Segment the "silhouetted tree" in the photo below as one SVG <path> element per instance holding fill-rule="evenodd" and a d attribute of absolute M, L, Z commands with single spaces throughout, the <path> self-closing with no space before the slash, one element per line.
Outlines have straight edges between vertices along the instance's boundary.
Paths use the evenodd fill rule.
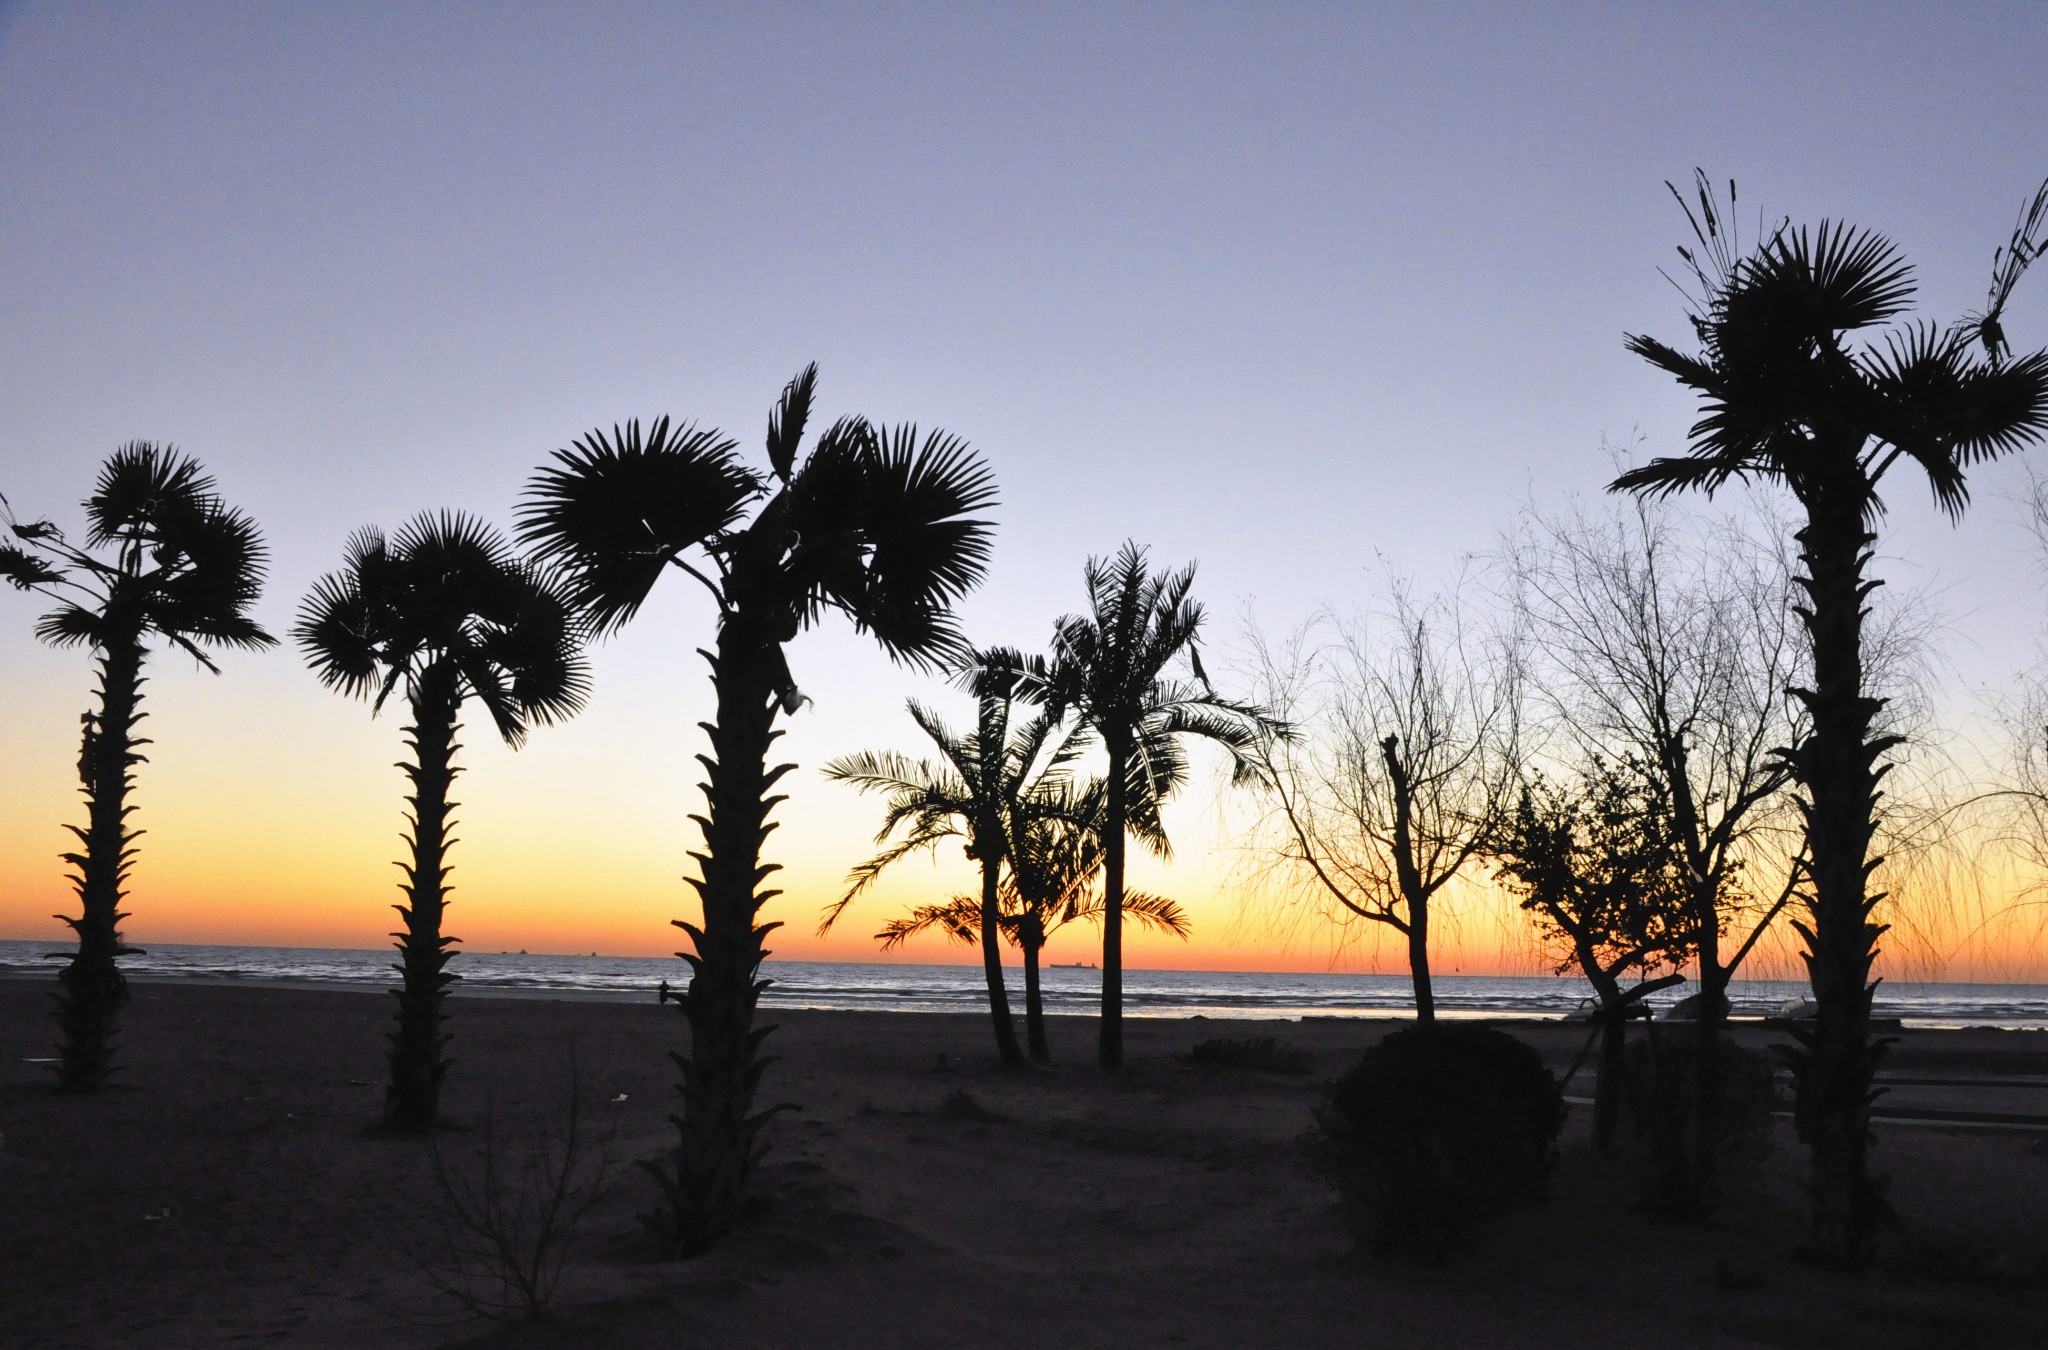
<path fill-rule="evenodd" d="M 1104 785 L 1097 781 L 1077 793 L 1070 784 L 1038 785 L 1013 807 L 1009 872 L 1000 890 L 999 921 L 1003 937 L 1019 948 L 1024 964 L 1028 1048 L 1033 1061 L 1049 1064 L 1051 1056 L 1044 1016 L 1040 968 L 1042 949 L 1052 934 L 1075 920 L 1099 923 L 1105 911 L 1104 895 L 1096 883 L 1103 867 L 1103 819 L 1106 808 Z M 946 903 L 918 906 L 907 916 L 888 922 L 876 936 L 886 951 L 915 934 L 935 928 L 966 944 L 978 940 L 984 930 L 984 907 L 976 897 L 956 896 Z M 1174 901 L 1151 893 L 1127 891 L 1124 897 L 1125 916 L 1185 939 L 1189 930 L 1185 915 Z M 1166 843 L 1153 814 L 1141 810 L 1134 813 L 1132 834 L 1159 850 Z"/>
<path fill-rule="evenodd" d="M 1339 923 L 1381 924 L 1404 940 L 1419 1024 L 1435 1022 L 1429 941 L 1435 906 L 1447 885 L 1491 846 L 1516 803 L 1519 712 L 1518 658 L 1511 644 L 1468 635 L 1454 595 L 1418 607 L 1399 586 L 1392 597 L 1391 640 L 1378 646 L 1356 628 L 1340 628 L 1335 644 L 1313 653 L 1306 648 L 1306 633 L 1284 654 L 1261 647 L 1261 700 L 1302 732 L 1295 739 L 1267 738 L 1256 749 L 1257 775 L 1270 796 L 1266 851 L 1293 894 Z"/>
<path fill-rule="evenodd" d="M 302 606 L 292 635 L 320 681 L 352 697 L 372 697 L 374 715 L 394 692 L 402 693 L 412 718 L 406 729 L 410 860 L 403 864 L 406 903 L 394 906 L 405 924 L 396 937 L 402 980 L 391 1047 L 384 1121 L 393 1128 L 419 1132 L 433 1127 L 448 1062 L 442 1058 L 445 989 L 458 977 L 445 971 L 457 939 L 442 932 L 448 892 L 446 855 L 460 715 L 467 699 L 481 703 L 505 743 L 518 748 L 531 724 L 561 721 L 582 707 L 588 686 L 578 626 L 559 587 L 516 556 L 498 531 L 471 517 L 447 512 L 415 518 L 389 539 L 374 527 L 359 531 L 346 543 L 343 568 L 318 580 Z"/>
<path fill-rule="evenodd" d="M 1701 1211 L 1711 1205 L 1720 1095 L 1717 1074 L 1729 983 L 1737 969 L 1782 912 L 1803 875 L 1799 826 L 1786 749 L 1804 737 L 1806 720 L 1784 690 L 1803 676 L 1791 560 L 1777 540 L 1761 539 L 1740 519 L 1681 533 L 1653 504 L 1637 499 L 1604 520 L 1578 512 L 1530 517 L 1506 547 L 1507 578 L 1527 644 L 1532 712 L 1547 723 L 1555 755 L 1575 765 L 1598 759 L 1635 766 L 1644 779 L 1641 805 L 1658 811 L 1686 896 L 1700 989 L 1692 1001 L 1698 1045 L 1686 1149 L 1688 1208 Z"/>
<path fill-rule="evenodd" d="M 985 663 L 992 672 L 1016 671 L 1021 696 L 1040 702 L 1056 717 L 1073 717 L 1080 734 L 1099 738 L 1108 760 L 1104 833 L 1104 921 L 1099 1061 L 1104 1068 L 1122 1065 L 1122 921 L 1125 893 L 1125 840 L 1136 802 L 1164 803 L 1185 781 L 1188 767 L 1182 737 L 1192 736 L 1217 742 L 1232 754 L 1234 783 L 1252 780 L 1252 764 L 1245 757 L 1264 736 L 1280 729 L 1261 709 L 1217 696 L 1201 668 L 1197 640 L 1204 611 L 1189 598 L 1195 567 L 1153 575 L 1144 549 L 1128 541 L 1114 559 L 1090 558 L 1085 573 L 1090 612 L 1058 619 L 1049 660 L 1005 653 Z M 1185 655 L 1194 681 L 1163 679 L 1166 667 Z"/>
<path fill-rule="evenodd" d="M 758 1049 L 771 1028 L 754 1026 L 764 937 L 776 924 L 755 924 L 759 907 L 777 892 L 757 889 L 776 866 L 759 861 L 775 783 L 794 766 L 765 764 L 777 715 L 793 713 L 802 701 L 785 658 L 783 645 L 829 610 L 841 612 L 897 659 L 932 666 L 964 651 L 949 604 L 981 579 L 992 526 L 969 515 L 994 503 L 991 476 L 963 442 L 945 433 L 878 429 L 857 418 L 840 419 L 798 460 L 815 388 L 814 365 L 788 384 L 769 421 L 766 476 L 737 461 L 734 442 L 715 430 L 656 424 L 590 433 L 541 471 L 530 486 L 521 531 L 568 571 L 580 606 L 600 632 L 627 622 L 668 568 L 694 577 L 712 594 L 719 611 L 716 652 L 708 652 L 716 701 L 704 787 L 709 813 L 696 819 L 706 841 L 695 886 L 703 906 L 703 927 L 677 920 L 692 942 L 690 983 L 677 1001 L 691 1029 L 690 1053 L 679 1057 L 683 1103 L 673 1173 L 654 1168 L 669 1203 L 665 1224 L 685 1252 L 701 1250 L 737 1222 L 760 1151 L 764 1117 L 751 1109 L 765 1063 Z"/>
<path fill-rule="evenodd" d="M 1814 230 L 1782 224 L 1749 253 L 1740 249 L 1702 175 L 1697 216 L 1686 207 L 1700 251 L 1682 250 L 1698 289 L 1689 315 L 1700 350 L 1688 354 L 1649 337 L 1630 336 L 1628 347 L 1698 393 L 1704 406 L 1686 457 L 1658 459 L 1618 477 L 1612 488 L 1653 495 L 1718 488 L 1733 477 L 1783 483 L 1800 505 L 1801 615 L 1812 651 L 1812 687 L 1791 690 L 1812 720 L 1811 734 L 1790 753 L 1809 841 L 1812 890 L 1801 931 L 1818 1012 L 1813 1030 L 1801 1030 L 1798 1122 L 1812 1155 L 1813 1241 L 1821 1257 L 1850 1266 L 1867 1262 L 1882 1203 L 1867 1171 L 1873 1082 L 1881 1047 L 1870 1038 L 1871 969 L 1884 926 L 1873 919 L 1879 896 L 1867 886 L 1885 756 L 1899 741 L 1872 726 L 1884 700 L 1871 696 L 1864 671 L 1866 603 L 1878 580 L 1868 575 L 1882 477 L 1903 457 L 1920 466 L 1944 512 L 1958 518 L 1967 503 L 1966 467 L 2022 448 L 2048 431 L 2048 351 L 2010 359 L 1999 317 L 2018 270 L 1998 261 L 1988 311 L 1944 330 L 1930 323 L 1882 329 L 1882 343 L 1851 339 L 1904 313 L 1915 290 L 1910 269 L 1889 240 L 1828 220 Z M 2021 264 L 2039 247 L 2016 236 Z"/>
<path fill-rule="evenodd" d="M 1683 980 L 1677 968 L 1693 955 L 1699 938 L 1677 840 L 1667 831 L 1671 815 L 1655 775 L 1638 764 L 1594 760 L 1583 769 L 1575 786 L 1565 789 L 1534 774 L 1524 786 L 1516 810 L 1492 849 L 1502 876 L 1552 946 L 1565 950 L 1557 971 L 1578 970 L 1595 990 L 1600 1047 L 1593 1127 L 1593 1143 L 1603 1153 L 1611 1150 L 1618 1114 L 1627 1018 L 1640 1015 L 1646 996 Z"/>
<path fill-rule="evenodd" d="M 965 735 L 952 730 L 931 710 L 913 699 L 907 705 L 912 718 L 941 753 L 939 764 L 893 752 L 864 752 L 832 761 L 822 770 L 827 778 L 888 796 L 884 819 L 875 841 L 888 847 L 851 871 L 848 890 L 826 910 L 818 932 L 827 933 L 848 905 L 894 863 L 916 852 L 935 850 L 943 840 L 958 839 L 982 873 L 979 913 L 973 929 L 979 936 L 997 1048 L 1005 1064 L 1022 1064 L 1003 977 L 999 940 L 1001 869 L 1010 858 L 1010 836 L 1018 801 L 1032 783 L 1062 774 L 1073 751 L 1056 736 L 1056 720 L 1042 715 L 1018 722 L 1013 680 L 987 680 L 978 689 L 976 730 Z"/>
<path fill-rule="evenodd" d="M 72 545 L 48 519 L 24 523 L 5 513 L 15 543 L 0 545 L 0 574 L 16 586 L 55 598 L 60 605 L 40 620 L 36 634 L 51 646 L 89 646 L 100 664 L 96 709 L 84 715 L 79 771 L 89 819 L 85 828 L 70 827 L 83 851 L 64 855 L 83 910 L 78 917 L 60 916 L 76 933 L 79 947 L 60 975 L 55 1011 L 61 1034 L 58 1085 L 68 1091 L 96 1090 L 115 1067 L 114 1024 L 129 995 L 116 958 L 138 951 L 125 945 L 119 927 L 138 832 L 129 828 L 131 769 L 146 759 L 138 750 L 142 676 L 152 634 L 218 673 L 203 647 L 263 648 L 275 641 L 247 615 L 261 591 L 265 556 L 259 533 L 248 517 L 224 504 L 198 463 L 169 447 L 136 440 L 109 457 L 85 506 L 88 527 L 84 546 Z"/>

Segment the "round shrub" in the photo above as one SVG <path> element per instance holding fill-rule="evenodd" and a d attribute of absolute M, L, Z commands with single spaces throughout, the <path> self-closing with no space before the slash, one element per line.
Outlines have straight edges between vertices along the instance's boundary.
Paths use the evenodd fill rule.
<path fill-rule="evenodd" d="M 1718 1043 L 1718 1101 L 1713 1129 L 1704 1141 L 1698 1135 L 1700 1043 L 1689 1027 L 1681 1031 L 1667 1031 L 1630 1045 L 1623 1058 L 1623 1109 L 1630 1128 L 1644 1200 L 1652 1207 L 1682 1217 L 1705 1212 L 1713 1204 L 1708 1177 L 1730 1166 L 1756 1163 L 1769 1153 L 1772 1115 L 1779 1104 L 1771 1058 L 1722 1038 Z M 1700 1156 L 1702 1142 L 1714 1155 L 1704 1161 Z"/>
<path fill-rule="evenodd" d="M 1328 1087 L 1309 1143 L 1313 1163 L 1336 1187 L 1361 1241 L 1376 1255 L 1421 1260 L 1437 1259 L 1463 1244 L 1490 1215 L 1540 1196 L 1550 1170 L 1564 1114 L 1558 1084 L 1534 1049 L 1504 1032 L 1480 1025 L 1452 1023 L 1398 1030 L 1364 1051 L 1356 1065 Z"/>

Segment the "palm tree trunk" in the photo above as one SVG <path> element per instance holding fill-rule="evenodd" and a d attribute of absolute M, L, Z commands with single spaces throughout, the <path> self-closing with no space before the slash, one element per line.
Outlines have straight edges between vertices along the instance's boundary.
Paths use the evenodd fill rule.
<path fill-rule="evenodd" d="M 1027 913 L 1021 922 L 1019 932 L 1024 964 L 1027 1034 L 1030 1059 L 1042 1066 L 1051 1062 L 1044 1017 L 1040 973 L 1040 959 L 1044 938 L 1041 922 L 1036 913 Z"/>
<path fill-rule="evenodd" d="M 1125 831 L 1128 812 L 1126 776 L 1131 752 L 1128 733 L 1106 728 L 1104 742 L 1108 760 L 1107 799 L 1105 815 L 1103 949 L 1098 1062 L 1102 1068 L 1120 1068 L 1124 1062 L 1121 1017 L 1122 970 L 1122 926 L 1124 893 Z"/>
<path fill-rule="evenodd" d="M 414 1132 L 432 1129 L 437 1115 L 439 1094 L 449 1063 L 441 1055 L 449 1037 L 443 1034 L 445 988 L 459 977 L 445 971 L 457 939 L 442 935 L 449 868 L 444 864 L 452 804 L 447 797 L 458 770 L 453 764 L 460 697 L 456 674 L 448 664 L 435 664 L 422 673 L 411 695 L 412 724 L 406 731 L 414 760 L 403 768 L 412 785 L 408 816 L 413 857 L 404 867 L 406 903 L 395 906 L 405 925 L 397 935 L 401 977 L 396 1028 L 392 1033 L 385 1117 L 387 1127 Z"/>
<path fill-rule="evenodd" d="M 1000 953 L 1000 924 L 999 879 L 1001 852 L 995 849 L 986 849 L 981 859 L 982 883 L 980 941 L 996 1044 L 1004 1065 L 1021 1066 L 1025 1061 L 1018 1044 L 1009 1006 Z"/>
<path fill-rule="evenodd" d="M 128 952 L 119 933 L 125 884 L 134 855 L 126 801 L 133 766 L 143 760 L 136 747 L 148 743 L 133 737 L 139 706 L 143 652 L 138 633 L 120 634 L 102 646 L 98 713 L 85 715 L 79 770 L 88 809 L 87 828 L 67 827 L 82 842 L 83 853 L 65 853 L 82 911 L 79 918 L 63 918 L 78 937 L 78 949 L 60 975 L 55 1014 L 60 1032 L 58 1086 L 62 1091 L 93 1091 L 115 1070 L 114 1023 L 128 1000 L 128 987 L 115 958 Z"/>
<path fill-rule="evenodd" d="M 756 1089 L 769 1060 L 758 1053 L 773 1026 L 753 1026 L 759 995 L 769 982 L 758 978 L 765 935 L 779 924 L 756 924 L 759 908 L 780 891 L 757 889 L 778 866 L 759 862 L 772 808 L 783 799 L 767 794 L 792 765 L 765 766 L 773 739 L 778 677 L 785 671 L 775 641 L 744 608 L 728 612 L 721 623 L 716 654 L 704 653 L 713 670 L 717 719 L 707 726 L 713 753 L 704 757 L 707 816 L 693 816 L 705 839 L 705 852 L 693 854 L 702 876 L 691 881 L 702 903 L 702 927 L 674 920 L 690 937 L 695 952 L 679 953 L 693 972 L 684 994 L 666 994 L 678 1004 L 690 1029 L 689 1053 L 671 1055 L 681 1070 L 682 1113 L 673 1118 L 681 1133 L 671 1171 L 648 1163 L 669 1199 L 671 1237 L 685 1255 L 701 1252 L 734 1226 L 742 1213 L 753 1171 L 765 1149 L 759 1137 L 771 1111 L 753 1112 Z"/>
<path fill-rule="evenodd" d="M 1861 660 L 1861 626 L 1867 594 L 1876 584 L 1863 578 L 1873 537 L 1862 524 L 1868 492 L 1838 482 L 1822 482 L 1804 494 L 1808 524 L 1798 535 L 1805 575 L 1798 579 L 1809 603 L 1802 616 L 1812 641 L 1814 689 L 1798 692 L 1812 719 L 1811 734 L 1794 756 L 1811 854 L 1810 924 L 1796 924 L 1808 947 L 1806 958 L 1817 1011 L 1815 1027 L 1795 1033 L 1802 1047 L 1797 1120 L 1811 1156 L 1812 1237 L 1816 1256 L 1839 1265 L 1861 1266 L 1869 1260 L 1882 1204 L 1868 1174 L 1872 1087 L 1881 1046 L 1870 1043 L 1871 971 L 1882 926 L 1870 922 L 1878 896 L 1867 891 L 1880 771 L 1876 761 L 1898 740 L 1869 734 L 1881 701 L 1865 696 Z"/>

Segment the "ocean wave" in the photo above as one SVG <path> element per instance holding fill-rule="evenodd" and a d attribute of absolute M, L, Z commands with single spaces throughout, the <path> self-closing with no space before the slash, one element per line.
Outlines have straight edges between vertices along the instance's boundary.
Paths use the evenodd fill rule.
<path fill-rule="evenodd" d="M 1283 1018 L 1403 1015 L 1413 1008 L 1407 976 L 1334 973 L 1125 970 L 1124 1005 L 1127 1015 L 1141 1017 Z M 770 961 L 761 973 L 773 982 L 763 996 L 765 1006 L 855 1011 L 964 1012 L 986 1006 L 980 966 Z M 381 987 L 394 983 L 392 951 L 153 944 L 146 953 L 123 960 L 124 968 L 137 979 L 192 979 Z M 461 976 L 454 993 L 543 993 L 566 997 L 654 996 L 662 981 L 681 984 L 687 969 L 676 959 L 464 951 L 453 967 Z M 2048 985 L 1896 983 L 1880 986 L 1875 1011 L 1909 1026 L 1988 1026 L 2048 1029 Z M 1548 976 L 1502 977 L 1443 975 L 1433 981 L 1440 1016 L 1565 1017 L 1591 994 L 1583 981 Z M 1057 966 L 1040 972 L 1045 1008 L 1054 1015 L 1091 1014 L 1099 1004 L 1100 971 Z M 1768 1014 L 1808 992 L 1802 983 L 1739 980 L 1729 995 L 1737 1015 Z M 0 976 L 50 975 L 60 962 L 47 955 L 59 944 L 0 940 Z M 1014 1002 L 1021 1004 L 1021 970 L 1005 969 Z M 1651 1000 L 1665 1008 L 1688 992 L 1683 985 Z"/>

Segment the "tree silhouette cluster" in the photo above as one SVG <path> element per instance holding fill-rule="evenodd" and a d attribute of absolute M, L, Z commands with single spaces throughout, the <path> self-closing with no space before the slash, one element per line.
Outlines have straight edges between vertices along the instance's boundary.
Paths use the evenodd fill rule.
<path fill-rule="evenodd" d="M 1248 698 L 1219 694 L 1203 666 L 1193 566 L 1159 571 L 1137 543 L 1086 563 L 1084 607 L 1056 623 L 1044 650 L 970 646 L 952 611 L 989 565 L 995 485 L 982 459 L 955 435 L 849 417 L 815 428 L 816 366 L 790 380 L 771 411 L 759 466 L 724 432 L 662 418 L 591 430 L 535 471 L 512 538 L 452 510 L 357 534 L 303 602 L 291 635 L 318 680 L 379 710 L 403 699 L 409 788 L 385 1125 L 431 1130 L 448 1076 L 449 855 L 462 716 L 477 706 L 507 745 L 577 712 L 590 696 L 584 646 L 630 623 L 663 577 L 686 576 L 711 599 L 710 685 L 694 918 L 677 919 L 690 978 L 673 1000 L 684 1021 L 674 1149 L 650 1166 L 663 1198 L 651 1221 L 681 1252 L 700 1252 L 739 1222 L 776 1108 L 759 1104 L 771 1027 L 757 1021 L 776 864 L 762 856 L 789 764 L 772 760 L 781 723 L 806 703 L 785 650 L 797 634 L 835 615 L 911 668 L 948 674 L 974 701 L 970 732 L 914 700 L 909 711 L 936 758 L 878 750 L 833 761 L 826 775 L 886 799 L 876 855 L 855 869 L 826 926 L 896 861 L 956 840 L 980 871 L 979 893 L 917 904 L 876 935 L 887 946 L 931 930 L 980 947 L 999 1056 L 1010 1063 L 1049 1059 L 1038 959 L 1051 934 L 1078 921 L 1101 928 L 1100 1064 L 1121 1066 L 1125 920 L 1186 935 L 1179 905 L 1127 887 L 1128 843 L 1168 853 L 1162 806 L 1190 782 L 1192 742 L 1221 747 L 1236 784 L 1256 789 L 1268 882 L 1347 934 L 1394 933 L 1406 951 L 1421 1032 L 1435 1020 L 1431 936 L 1485 867 L 1516 895 L 1554 955 L 1596 989 L 1610 1082 L 1629 1015 L 1684 968 L 1696 973 L 1686 1192 L 1702 1209 L 1711 1199 L 1727 984 L 1774 920 L 1792 914 L 1816 1011 L 1795 1029 L 1799 1130 L 1811 1153 L 1812 1250 L 1846 1267 L 1868 1262 L 1883 1205 L 1867 1160 L 1881 1042 L 1872 1029 L 1873 968 L 1887 924 L 1873 875 L 1903 725 L 1887 704 L 1885 635 L 1872 598 L 1885 476 L 1910 462 L 1952 520 L 1968 505 L 1968 470 L 2048 437 L 2048 351 L 2015 353 L 2003 317 L 2017 282 L 2048 241 L 2048 184 L 1996 254 L 1985 308 L 1946 325 L 1908 319 L 1915 279 L 1892 242 L 1846 223 L 1781 224 L 1746 246 L 1704 175 L 1685 207 L 1689 347 L 1631 335 L 1627 347 L 1697 395 L 1688 449 L 1627 469 L 1608 486 L 1636 503 L 1612 522 L 1533 517 L 1502 548 L 1509 601 L 1497 628 L 1471 623 L 1458 593 L 1422 599 L 1396 584 L 1382 622 L 1328 622 L 1259 652 Z M 138 441 L 109 458 L 86 501 L 82 539 L 1 505 L 0 578 L 56 602 L 36 627 L 45 642 L 89 649 L 98 668 L 77 762 L 87 819 L 65 856 L 80 906 L 55 995 L 61 1089 L 90 1092 L 116 1071 L 126 897 L 139 835 L 130 822 L 147 658 L 166 645 L 214 670 L 213 652 L 275 645 L 250 615 L 264 579 L 262 538 L 189 457 Z M 1734 485 L 1784 492 L 1793 513 L 1774 537 L 1683 541 L 1652 500 Z M 1027 1036 L 1019 1046 L 1001 964 L 1005 940 L 1024 955 Z"/>
<path fill-rule="evenodd" d="M 891 863 L 957 835 L 982 871 L 982 897 L 919 907 L 876 934 L 886 948 L 931 928 L 981 944 L 999 1052 L 1007 1063 L 1020 1062 L 996 943 L 999 930 L 1021 948 L 1025 961 L 1028 1039 L 1033 1060 L 1049 1061 L 1037 958 L 1050 932 L 1081 918 L 1101 925 L 1103 945 L 1099 1062 L 1108 1069 L 1122 1064 L 1122 927 L 1125 916 L 1183 937 L 1188 927 L 1179 905 L 1164 897 L 1125 890 L 1126 839 L 1133 836 L 1162 856 L 1170 851 L 1159 809 L 1188 780 L 1187 738 L 1211 741 L 1230 752 L 1238 781 L 1250 779 L 1253 746 L 1287 732 L 1265 709 L 1216 694 L 1202 667 L 1197 642 L 1204 612 L 1189 596 L 1195 568 L 1155 575 L 1143 548 L 1128 542 L 1113 559 L 1090 559 L 1085 575 L 1090 611 L 1058 620 L 1049 655 L 999 649 L 970 653 L 957 672 L 979 703 L 977 729 L 970 735 L 955 734 L 915 700 L 910 713 L 946 758 L 943 767 L 882 751 L 850 757 L 827 766 L 828 776 L 889 797 L 879 841 L 888 847 L 853 871 L 847 893 L 826 912 L 821 932 Z M 1100 747 L 1107 771 L 1077 783 L 1073 761 L 1088 746 Z M 1020 704 L 1038 708 L 1037 714 L 1018 724 Z M 1188 677 L 1165 674 L 1184 659 Z"/>

